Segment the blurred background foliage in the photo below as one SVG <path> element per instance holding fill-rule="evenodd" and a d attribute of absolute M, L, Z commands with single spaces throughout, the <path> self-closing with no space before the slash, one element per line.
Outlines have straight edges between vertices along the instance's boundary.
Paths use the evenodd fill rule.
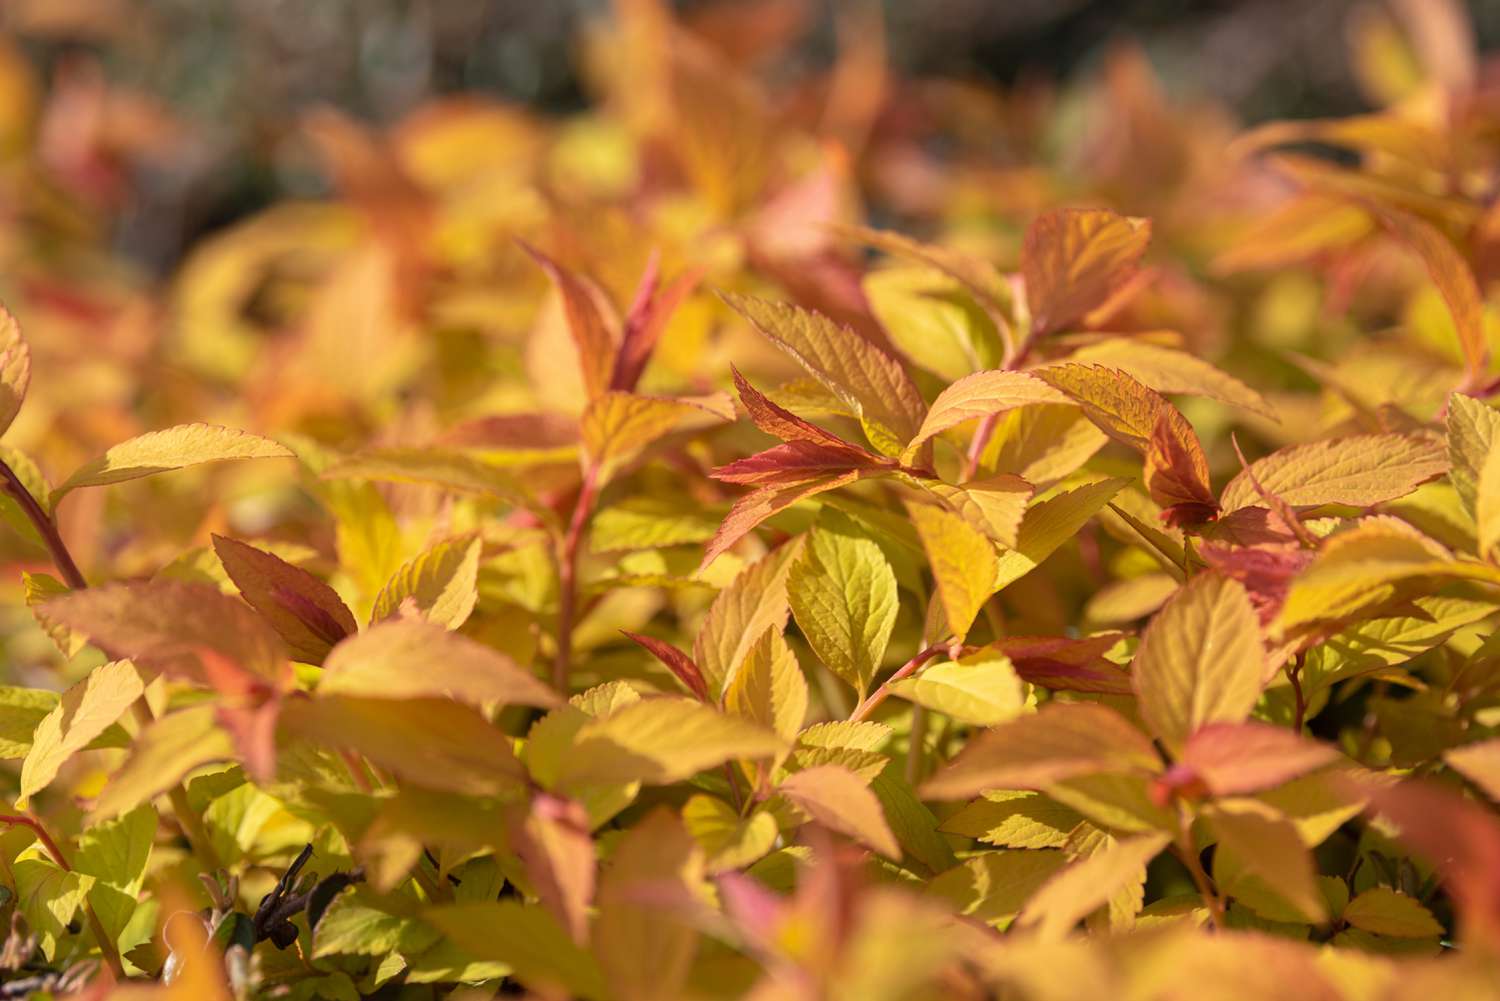
<path fill-rule="evenodd" d="M 78 134 L 95 98 L 105 91 L 132 116 L 120 128 L 129 196 L 114 223 L 115 249 L 148 270 L 166 274 L 196 238 L 286 197 L 323 196 L 330 186 L 299 126 L 308 110 L 329 105 L 378 126 L 397 122 L 436 96 L 478 92 L 549 113 L 573 113 L 596 103 L 600 89 L 589 77 L 582 41 L 610 15 L 609 0 L 9 0 L 0 7 L 0 27 L 13 37 L 50 105 L 53 131 Z M 839 0 L 676 0 L 682 22 L 714 45 L 749 56 L 764 80 L 787 81 L 828 71 L 854 18 L 878 6 L 884 15 L 883 43 L 891 68 L 901 77 L 961 79 L 981 84 L 1045 86 L 1088 76 L 1123 42 L 1140 47 L 1170 95 L 1227 105 L 1248 124 L 1275 118 L 1350 114 L 1370 107 L 1348 39 L 1360 27 L 1357 0 Z M 1500 1 L 1465 0 L 1479 49 L 1500 41 Z"/>

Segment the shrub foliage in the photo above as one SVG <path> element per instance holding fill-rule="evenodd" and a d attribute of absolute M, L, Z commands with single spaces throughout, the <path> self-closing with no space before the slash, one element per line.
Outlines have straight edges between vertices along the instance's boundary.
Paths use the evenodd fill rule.
<path fill-rule="evenodd" d="M 1500 982 L 1500 432 L 1500 329 L 1486 294 L 1500 275 L 1500 110 L 1447 3 L 1364 12 L 1351 36 L 1374 113 L 1237 130 L 1222 110 L 1171 104 L 1132 50 L 1069 89 L 1004 92 L 886 77 L 875 25 L 853 19 L 827 75 L 771 73 L 790 23 L 727 13 L 679 24 L 653 3 L 628 2 L 587 52 L 600 104 L 562 121 L 476 100 L 441 101 L 382 133 L 325 112 L 302 124 L 337 191 L 325 201 L 279 205 L 202 242 L 162 288 L 106 254 L 90 218 L 109 217 L 144 127 L 126 99 L 34 108 L 19 57 L 7 53 L 5 288 L 0 363 L 9 686 L 0 689 L 5 809 L 0 847 L 5 997 L 82 985 L 184 999 L 487 996 L 604 999 L 1483 998 Z"/>

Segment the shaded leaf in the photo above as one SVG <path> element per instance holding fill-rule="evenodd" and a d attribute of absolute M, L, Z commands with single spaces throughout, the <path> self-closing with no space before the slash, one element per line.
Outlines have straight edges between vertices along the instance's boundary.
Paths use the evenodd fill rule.
<path fill-rule="evenodd" d="M 354 616 L 332 588 L 311 574 L 271 553 L 226 537 L 213 535 L 213 546 L 228 575 L 247 602 L 266 619 L 281 637 L 293 656 L 310 663 L 319 664 L 332 646 L 358 629 Z"/>

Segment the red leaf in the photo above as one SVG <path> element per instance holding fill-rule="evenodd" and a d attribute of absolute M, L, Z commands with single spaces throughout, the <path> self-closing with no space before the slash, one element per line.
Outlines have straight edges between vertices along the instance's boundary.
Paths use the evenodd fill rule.
<path fill-rule="evenodd" d="M 616 356 L 609 387 L 614 390 L 633 391 L 672 314 L 693 291 L 703 276 L 703 267 L 694 267 L 683 273 L 664 290 L 658 293 L 659 255 L 653 252 L 635 298 L 625 319 L 621 343 Z"/>
<path fill-rule="evenodd" d="M 659 639 L 625 630 L 620 630 L 624 635 L 652 654 L 674 674 L 695 697 L 704 702 L 710 702 L 706 683 L 698 666 L 688 655 L 670 644 Z"/>
<path fill-rule="evenodd" d="M 1024 680 L 1050 689 L 1119 694 L 1132 694 L 1129 675 L 1124 669 L 1103 657 L 1103 653 L 1113 647 L 1125 634 L 1112 632 L 1077 640 L 1061 637 L 1005 637 L 993 645 L 1007 656 L 1018 673 Z"/>
<path fill-rule="evenodd" d="M 1208 565 L 1245 586 L 1260 623 L 1264 626 L 1277 616 L 1284 602 L 1293 578 L 1308 565 L 1316 554 L 1296 545 L 1245 547 L 1235 548 L 1205 543 L 1198 548 L 1198 552 Z"/>
<path fill-rule="evenodd" d="M 877 464 L 872 457 L 851 457 L 846 449 L 838 449 L 806 441 L 794 441 L 781 444 L 749 457 L 732 462 L 714 469 L 711 474 L 715 479 L 730 483 L 767 485 L 774 484 L 783 485 L 805 481 L 822 475 L 846 471 L 852 468 L 871 467 Z"/>
<path fill-rule="evenodd" d="M 847 452 L 851 457 L 851 465 L 860 457 L 874 459 L 870 453 L 803 419 L 774 403 L 748 383 L 737 369 L 732 368 L 733 378 L 741 400 L 751 419 L 760 430 L 786 442 L 803 441 Z"/>
<path fill-rule="evenodd" d="M 1186 742 L 1178 764 L 1189 768 L 1203 780 L 1211 793 L 1218 795 L 1239 795 L 1271 788 L 1337 760 L 1341 756 L 1335 748 L 1300 736 L 1290 729 L 1252 722 L 1235 724 L 1209 724 L 1195 731 Z"/>

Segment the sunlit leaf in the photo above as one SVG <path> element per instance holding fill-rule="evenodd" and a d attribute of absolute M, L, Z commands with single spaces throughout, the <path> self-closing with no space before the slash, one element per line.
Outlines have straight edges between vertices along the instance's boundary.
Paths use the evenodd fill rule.
<path fill-rule="evenodd" d="M 850 518 L 831 511 L 824 514 L 809 537 L 801 558 L 791 565 L 786 582 L 788 602 L 802 632 L 816 654 L 831 671 L 863 695 L 881 665 L 897 614 L 897 581 L 880 548 Z"/>
<path fill-rule="evenodd" d="M 291 457 L 292 453 L 277 442 L 243 430 L 206 424 L 185 424 L 163 430 L 146 433 L 108 449 L 103 456 L 78 468 L 52 492 L 51 503 L 54 507 L 65 494 L 79 487 L 107 485 L 199 464 L 234 459 Z"/>

